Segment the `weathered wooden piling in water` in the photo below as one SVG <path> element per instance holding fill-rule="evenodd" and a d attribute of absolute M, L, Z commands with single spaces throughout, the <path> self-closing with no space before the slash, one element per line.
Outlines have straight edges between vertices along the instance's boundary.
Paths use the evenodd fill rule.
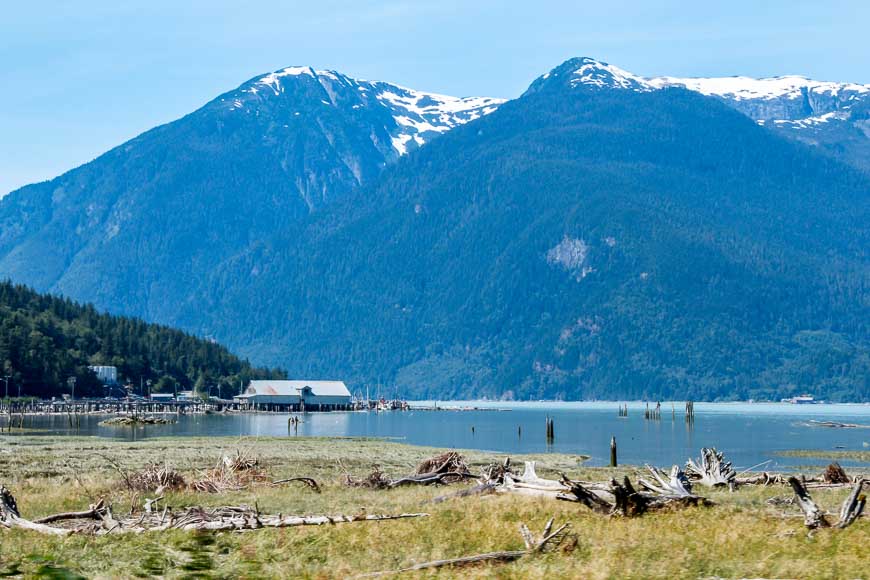
<path fill-rule="evenodd" d="M 547 443 L 552 443 L 554 439 L 554 420 L 548 416 L 546 419 L 546 435 Z"/>
<path fill-rule="evenodd" d="M 687 401 L 685 409 L 685 419 L 686 423 L 694 423 L 694 401 Z"/>
<path fill-rule="evenodd" d="M 618 467 L 617 454 L 617 445 L 616 441 L 615 436 L 612 436 L 610 444 L 610 467 Z"/>
<path fill-rule="evenodd" d="M 661 403 L 658 401 L 654 409 L 649 409 L 649 402 L 646 403 L 645 416 L 645 420 L 661 420 Z"/>

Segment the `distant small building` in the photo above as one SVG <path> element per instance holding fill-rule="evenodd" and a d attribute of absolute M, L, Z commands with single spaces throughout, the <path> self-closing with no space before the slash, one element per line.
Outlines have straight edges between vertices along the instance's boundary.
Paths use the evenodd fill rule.
<path fill-rule="evenodd" d="M 175 396 L 171 393 L 150 393 L 150 399 L 157 402 L 168 402 L 174 400 Z"/>
<path fill-rule="evenodd" d="M 104 385 L 116 385 L 118 382 L 118 378 L 117 367 L 113 366 L 89 366 L 89 368 Z"/>
<path fill-rule="evenodd" d="M 283 411 L 326 411 L 351 409 L 351 395 L 344 382 L 340 381 L 275 380 L 255 380 L 250 382 L 244 393 L 235 397 L 235 401 L 252 409 Z"/>
<path fill-rule="evenodd" d="M 796 404 L 813 404 L 817 402 L 812 395 L 804 394 L 799 396 L 783 399 L 782 398 L 782 402 Z"/>
<path fill-rule="evenodd" d="M 191 401 L 197 398 L 193 390 L 188 390 L 186 391 L 179 391 L 177 394 L 177 400 L 182 401 Z"/>

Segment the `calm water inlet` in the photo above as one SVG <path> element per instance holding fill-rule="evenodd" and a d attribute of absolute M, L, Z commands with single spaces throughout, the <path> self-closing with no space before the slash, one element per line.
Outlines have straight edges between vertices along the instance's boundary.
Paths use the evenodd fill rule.
<path fill-rule="evenodd" d="M 642 403 L 629 404 L 629 417 L 618 417 L 617 403 L 440 403 L 444 409 L 474 406 L 477 410 L 308 413 L 296 430 L 288 426 L 288 414 L 242 414 L 181 416 L 175 424 L 131 428 L 98 425 L 106 416 L 83 416 L 79 429 L 70 429 L 67 416 L 30 417 L 26 424 L 46 435 L 89 435 L 133 440 L 153 437 L 206 436 L 272 436 L 292 438 L 302 436 L 379 437 L 416 445 L 486 450 L 509 453 L 555 452 L 590 456 L 590 465 L 604 465 L 608 462 L 610 436 L 617 437 L 620 463 L 668 465 L 683 462 L 690 456 L 697 456 L 701 446 L 714 446 L 725 451 L 738 469 L 766 462 L 761 469 L 793 469 L 800 466 L 826 464 L 827 460 L 779 455 L 787 450 L 870 451 L 870 405 L 696 404 L 694 425 L 685 424 L 680 403 L 673 419 L 670 404 L 663 405 L 661 421 L 644 420 Z M 866 426 L 862 428 L 833 428 L 813 425 L 811 421 L 833 421 Z M 550 446 L 545 439 L 545 418 L 554 418 L 555 440 Z M 842 460 L 844 466 L 861 464 L 855 461 Z"/>

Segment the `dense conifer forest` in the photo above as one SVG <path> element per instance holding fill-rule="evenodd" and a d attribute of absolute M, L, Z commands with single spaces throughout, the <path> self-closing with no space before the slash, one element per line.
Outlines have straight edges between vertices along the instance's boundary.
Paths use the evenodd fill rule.
<path fill-rule="evenodd" d="M 193 389 L 227 397 L 237 392 L 240 383 L 256 377 L 282 376 L 280 371 L 254 368 L 219 344 L 168 327 L 144 322 L 138 319 L 114 316 L 100 312 L 92 306 L 53 296 L 40 294 L 24 286 L 5 281 L 0 283 L 0 377 L 9 377 L 9 395 L 48 397 L 70 393 L 69 377 L 75 377 L 76 396 L 103 396 L 107 391 L 88 367 L 92 365 L 112 365 L 118 368 L 119 382 L 132 384 L 134 392 L 141 393 L 143 386 L 153 392 L 169 392 Z M 6 397 L 6 382 L 0 382 L 0 397 Z"/>

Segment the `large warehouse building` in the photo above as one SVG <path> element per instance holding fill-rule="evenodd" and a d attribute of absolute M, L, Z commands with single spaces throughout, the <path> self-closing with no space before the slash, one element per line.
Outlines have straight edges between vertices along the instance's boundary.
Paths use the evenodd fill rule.
<path fill-rule="evenodd" d="M 274 380 L 255 380 L 250 382 L 244 393 L 234 398 L 244 408 L 260 410 L 283 411 L 318 411 L 347 410 L 351 408 L 351 395 L 344 382 L 340 381 L 275 380 Z"/>

